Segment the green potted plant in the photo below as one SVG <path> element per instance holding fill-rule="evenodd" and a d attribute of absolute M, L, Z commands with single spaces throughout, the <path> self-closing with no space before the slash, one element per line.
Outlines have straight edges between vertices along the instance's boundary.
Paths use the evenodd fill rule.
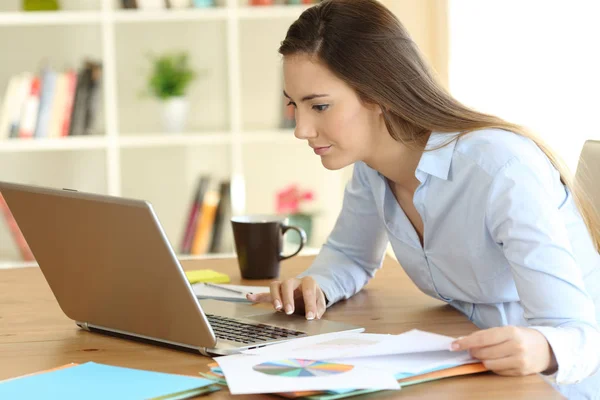
<path fill-rule="evenodd" d="M 150 56 L 152 64 L 152 69 L 148 79 L 148 89 L 151 95 L 155 97 L 161 102 L 163 127 L 166 132 L 183 132 L 187 121 L 187 117 L 189 109 L 189 101 L 187 97 L 187 93 L 189 86 L 196 77 L 196 73 L 189 64 L 189 58 L 187 53 L 183 52 L 174 52 L 172 53 L 167 53 L 157 56 Z"/>

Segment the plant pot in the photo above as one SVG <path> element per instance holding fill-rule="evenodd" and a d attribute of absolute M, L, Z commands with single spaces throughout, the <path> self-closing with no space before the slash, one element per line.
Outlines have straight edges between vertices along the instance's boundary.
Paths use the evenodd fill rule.
<path fill-rule="evenodd" d="M 310 244 L 311 237 L 312 231 L 312 216 L 307 214 L 297 213 L 299 214 L 293 214 L 288 216 L 287 221 L 288 225 L 292 226 L 296 226 L 301 228 L 305 231 L 307 238 L 307 245 Z M 299 245 L 301 240 L 301 239 L 298 233 L 294 231 L 289 231 L 285 234 L 286 242 L 295 245 Z"/>
<path fill-rule="evenodd" d="M 170 133 L 180 133 L 184 131 L 186 126 L 189 107 L 189 101 L 184 97 L 172 97 L 162 102 L 162 122 L 164 131 Z"/>

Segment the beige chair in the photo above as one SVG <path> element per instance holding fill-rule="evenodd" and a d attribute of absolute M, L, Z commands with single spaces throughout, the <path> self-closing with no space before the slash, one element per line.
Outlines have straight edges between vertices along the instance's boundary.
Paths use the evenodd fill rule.
<path fill-rule="evenodd" d="M 600 141 L 587 140 L 583 147 L 578 164 L 575 176 L 575 181 L 577 186 L 581 187 L 586 196 L 588 197 L 594 206 L 597 212 L 600 212 Z"/>

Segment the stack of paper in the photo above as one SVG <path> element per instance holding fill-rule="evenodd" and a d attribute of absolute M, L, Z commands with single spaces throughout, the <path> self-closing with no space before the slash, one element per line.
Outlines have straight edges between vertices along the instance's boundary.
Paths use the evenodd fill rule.
<path fill-rule="evenodd" d="M 175 400 L 184 399 L 219 390 L 214 381 L 202 378 L 125 368 L 89 362 L 81 365 L 70 364 L 51 370 L 46 371 L 0 382 L 0 399 L 59 399 L 64 400 L 75 399 L 98 400 L 103 399 L 120 400 L 142 399 Z"/>
<path fill-rule="evenodd" d="M 486 368 L 466 352 L 450 352 L 450 345 L 454 338 L 416 330 L 397 335 L 387 335 L 349 332 L 328 334 L 296 339 L 279 344 L 246 351 L 242 354 L 215 358 L 217 365 L 213 365 L 212 374 L 204 375 L 228 386 L 231 394 L 276 393 L 291 398 L 308 397 L 314 400 L 330 400 L 385 389 L 398 389 L 403 386 L 454 376 L 483 372 Z"/>

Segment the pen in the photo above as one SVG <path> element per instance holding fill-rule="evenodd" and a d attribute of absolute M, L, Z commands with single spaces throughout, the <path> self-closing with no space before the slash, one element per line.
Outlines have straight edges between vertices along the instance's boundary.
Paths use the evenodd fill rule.
<path fill-rule="evenodd" d="M 207 286 L 216 288 L 234 293 L 243 295 L 248 294 L 253 294 L 250 292 L 246 292 L 230 288 L 207 282 L 203 283 Z"/>

